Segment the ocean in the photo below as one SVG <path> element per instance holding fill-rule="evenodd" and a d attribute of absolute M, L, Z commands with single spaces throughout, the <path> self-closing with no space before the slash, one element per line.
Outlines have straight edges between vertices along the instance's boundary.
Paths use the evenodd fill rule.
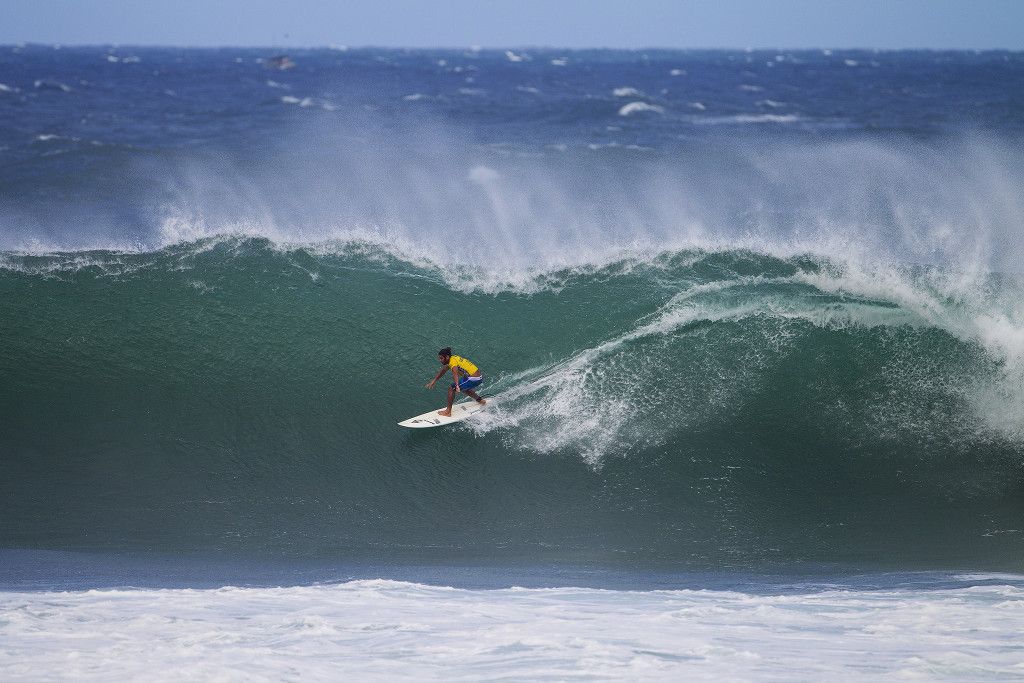
<path fill-rule="evenodd" d="M 1021 52 L 308 49 L 275 61 L 273 49 L 203 49 L 0 45 L 0 670 L 5 680 L 126 679 L 296 680 L 301 678 L 766 680 L 1024 678 L 1024 205 L 1024 56 Z M 444 345 L 481 366 L 489 409 L 452 429 L 404 430 L 396 422 L 444 404 L 444 389 L 426 390 Z"/>

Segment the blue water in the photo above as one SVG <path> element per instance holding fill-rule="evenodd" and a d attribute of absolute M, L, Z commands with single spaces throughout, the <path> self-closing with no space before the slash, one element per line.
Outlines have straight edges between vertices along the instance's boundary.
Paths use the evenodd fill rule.
<path fill-rule="evenodd" d="M 500 679 L 789 680 L 912 678 L 966 680 L 1018 678 L 1023 669 L 1024 523 L 1024 53 L 831 50 L 826 51 L 297 50 L 286 69 L 265 49 L 68 48 L 0 45 L 0 668 L 6 680 L 127 679 Z M 395 424 L 444 401 L 424 388 L 445 345 L 482 367 L 488 410 L 456 428 L 412 433 Z"/>
<path fill-rule="evenodd" d="M 481 158 L 529 155 L 542 167 L 564 165 L 566 155 L 584 154 L 587 168 L 662 161 L 677 167 L 680 159 L 696 173 L 744 171 L 742 162 L 728 157 L 705 168 L 720 146 L 740 139 L 754 145 L 880 140 L 887 144 L 983 133 L 1002 139 L 1019 140 L 1024 111 L 1021 99 L 1022 56 L 1013 52 L 735 51 L 530 51 L 528 60 L 512 62 L 502 51 L 309 50 L 292 54 L 296 67 L 282 71 L 268 68 L 266 49 L 55 48 L 31 45 L 0 50 L 0 151 L 5 157 L 0 182 L 5 218 L 2 248 L 157 244 L 156 227 L 188 195 L 210 191 L 210 175 L 223 181 L 219 220 L 226 221 L 254 208 L 247 193 L 256 192 L 279 222 L 301 211 L 303 220 L 406 221 L 444 208 L 395 205 L 402 185 L 421 179 L 396 147 L 424 153 L 440 165 L 469 153 Z M 614 170 L 599 181 L 618 186 Z M 397 188 L 377 176 L 390 174 Z"/>

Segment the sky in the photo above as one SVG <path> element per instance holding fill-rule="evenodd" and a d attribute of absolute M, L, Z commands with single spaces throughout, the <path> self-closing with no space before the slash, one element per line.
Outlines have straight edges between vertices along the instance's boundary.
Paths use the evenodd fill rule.
<path fill-rule="evenodd" d="M 716 47 L 835 48 L 1024 49 L 1024 0 L 449 0 L 0 0 L 0 44 L 35 43 L 140 45 L 309 47 L 330 45 L 398 47 L 511 47 L 712 48 Z"/>

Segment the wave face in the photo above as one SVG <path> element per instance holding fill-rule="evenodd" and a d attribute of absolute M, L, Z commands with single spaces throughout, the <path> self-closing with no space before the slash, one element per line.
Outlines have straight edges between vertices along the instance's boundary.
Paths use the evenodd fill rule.
<path fill-rule="evenodd" d="M 269 70 L 259 50 L 69 49 L 0 46 L 0 465 L 0 548 L 218 553 L 398 562 L 597 563 L 746 568 L 826 562 L 849 566 L 1020 568 L 1024 521 L 1024 356 L 1022 91 L 1023 56 L 1016 53 L 469 51 L 297 51 L 293 70 Z M 493 405 L 480 420 L 457 428 L 410 434 L 394 424 L 442 402 L 421 387 L 437 370 L 435 350 L 450 345 L 482 366 Z"/>
<path fill-rule="evenodd" d="M 342 242 L 330 248 L 280 248 L 263 239 L 225 237 L 142 253 L 88 252 L 42 256 L 8 255 L 1 278 L 2 390 L 5 513 L 0 530 L 5 545 L 250 551 L 312 555 L 411 554 L 419 559 L 505 557 L 739 565 L 844 560 L 1005 564 L 1016 562 L 1024 428 L 1019 333 L 995 312 L 1017 280 L 990 277 L 985 302 L 951 298 L 941 269 L 857 272 L 853 266 L 807 255 L 784 258 L 748 250 L 680 251 L 537 275 L 529 288 L 492 292 L 456 287 L 445 269 L 401 260 L 380 246 Z M 482 365 L 495 405 L 472 428 L 409 433 L 394 423 L 442 400 L 421 387 L 436 369 L 435 348 L 449 343 Z"/>

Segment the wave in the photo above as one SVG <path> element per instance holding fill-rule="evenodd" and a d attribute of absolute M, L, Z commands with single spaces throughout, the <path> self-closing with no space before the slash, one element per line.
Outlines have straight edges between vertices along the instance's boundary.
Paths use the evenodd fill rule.
<path fill-rule="evenodd" d="M 708 563 L 886 556 L 895 546 L 939 564 L 971 559 L 991 568 L 1016 565 L 1015 500 L 1024 445 L 1024 323 L 1018 307 L 1020 280 L 992 274 L 967 297 L 951 272 L 929 267 L 865 269 L 810 253 L 784 257 L 744 249 L 670 251 L 530 274 L 528 284 L 478 287 L 459 265 L 404 259 L 395 248 L 356 240 L 311 246 L 280 245 L 258 238 L 229 237 L 181 243 L 154 251 L 5 255 L 0 265 L 0 319 L 11 332 L 2 341 L 0 405 L 8 419 L 0 441 L 12 473 L 4 487 L 10 512 L 0 525 L 2 543 L 154 544 L 158 547 L 241 547 L 309 552 L 480 552 L 484 548 L 572 558 L 640 555 Z M 479 423 L 441 434 L 409 435 L 393 424 L 442 400 L 420 388 L 435 370 L 434 351 L 451 344 L 483 367 L 493 405 Z M 73 516 L 52 515 L 57 499 Z M 470 529 L 458 521 L 466 514 L 480 521 Z"/>
<path fill-rule="evenodd" d="M 397 237 L 365 231 L 350 231 L 342 238 L 310 245 L 279 243 L 238 234 L 187 241 L 188 232 L 173 233 L 173 245 L 154 251 L 117 250 L 46 253 L 0 253 L 0 270 L 12 285 L 38 279 L 71 282 L 93 277 L 112 289 L 137 276 L 178 279 L 178 273 L 193 273 L 189 287 L 201 281 L 207 268 L 215 272 L 232 264 L 277 263 L 283 274 L 297 267 L 314 283 L 321 284 L 321 271 L 379 271 L 390 278 L 413 278 L 430 282 L 457 298 L 512 296 L 530 301 L 537 296 L 568 297 L 598 289 L 601 301 L 614 301 L 623 282 L 642 290 L 647 304 L 639 316 L 606 327 L 607 334 L 590 337 L 590 345 L 554 362 L 522 371 L 521 378 L 544 374 L 505 393 L 509 403 L 557 387 L 580 388 L 599 362 L 610 356 L 634 354 L 633 347 L 730 324 L 753 329 L 774 352 L 782 351 L 781 338 L 798 337 L 816 330 L 870 334 L 894 330 L 911 334 L 927 331 L 977 351 L 1003 378 L 988 388 L 1010 406 L 998 414 L 1011 419 L 988 425 L 1010 437 L 1024 436 L 1024 420 L 1015 419 L 1024 400 L 1016 385 L 1024 376 L 1024 313 L 1018 305 L 1024 280 L 1014 274 L 995 274 L 965 279 L 965 273 L 940 267 L 902 266 L 808 253 L 766 253 L 747 248 L 714 250 L 694 249 L 658 252 L 647 249 L 609 251 L 600 260 L 574 265 L 520 270 L 477 268 L 463 264 L 438 262 Z M 579 418 L 584 400 L 578 397 L 553 403 L 566 407 L 565 417 Z M 607 430 L 635 416 L 631 409 L 618 421 L 605 414 L 596 419 Z M 978 404 L 975 416 L 979 425 L 992 415 L 992 407 Z M 594 400 L 605 410 L 619 403 L 600 393 Z M 566 324 L 590 314 L 587 306 L 569 313 Z M 579 427 L 593 446 L 594 425 Z M 634 389 L 641 390 L 648 382 L 636 381 Z M 565 438 L 566 429 L 553 430 Z"/>
<path fill-rule="evenodd" d="M 411 131 L 380 116 L 376 123 L 281 137 L 272 150 L 207 155 L 90 147 L 64 162 L 87 170 L 5 185 L 0 237 L 0 407 L 5 473 L 0 483 L 0 547 L 229 550 L 254 553 L 432 561 L 501 556 L 540 562 L 672 563 L 715 567 L 838 561 L 1019 571 L 1024 399 L 1020 151 L 1010 143 L 978 137 L 923 143 L 858 139 L 820 143 L 713 139 L 645 150 L 552 143 L 551 155 L 514 144 L 482 146 L 432 124 Z M 477 423 L 413 436 L 394 424 L 443 400 L 421 387 L 436 371 L 435 349 L 451 345 L 482 366 L 493 405 Z M 614 136 L 628 143 L 635 120 L 618 120 Z M 585 105 L 600 114 L 608 124 L 608 99 Z M 68 205 L 67 195 L 95 200 Z"/>

